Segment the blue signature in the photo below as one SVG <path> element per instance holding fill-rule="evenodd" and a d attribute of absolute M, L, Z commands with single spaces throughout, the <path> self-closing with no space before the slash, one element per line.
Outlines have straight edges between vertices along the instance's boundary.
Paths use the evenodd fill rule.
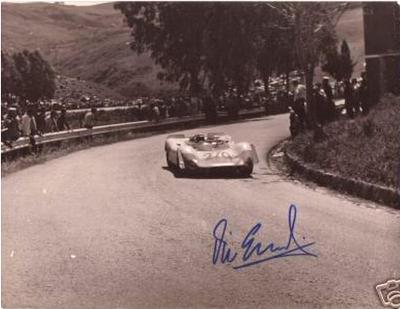
<path fill-rule="evenodd" d="M 310 256 L 317 257 L 317 255 L 307 251 L 315 242 L 300 244 L 295 236 L 295 228 L 297 212 L 296 206 L 292 204 L 289 208 L 288 217 L 288 223 L 289 231 L 288 240 L 286 244 L 279 246 L 272 242 L 264 245 L 262 242 L 256 242 L 255 237 L 257 233 L 261 228 L 262 224 L 258 222 L 247 234 L 240 245 L 243 251 L 241 264 L 232 267 L 235 269 L 239 269 L 251 266 L 279 258 L 294 256 Z M 237 252 L 230 248 L 225 238 L 225 234 L 228 223 L 227 219 L 221 219 L 214 228 L 213 235 L 215 241 L 214 246 L 212 261 L 214 265 L 218 263 L 226 264 L 233 263 L 238 256 Z"/>

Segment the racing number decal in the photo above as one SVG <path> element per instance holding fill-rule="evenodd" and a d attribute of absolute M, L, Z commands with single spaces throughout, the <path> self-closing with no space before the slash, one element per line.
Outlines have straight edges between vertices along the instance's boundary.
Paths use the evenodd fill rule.
<path fill-rule="evenodd" d="M 204 154 L 203 159 L 206 160 L 220 158 L 232 159 L 232 155 L 228 152 L 227 152 L 221 151 L 223 152 L 208 153 Z"/>

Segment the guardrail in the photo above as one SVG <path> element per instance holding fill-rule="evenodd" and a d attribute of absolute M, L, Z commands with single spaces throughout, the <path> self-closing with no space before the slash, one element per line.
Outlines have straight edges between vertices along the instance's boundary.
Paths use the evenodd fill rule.
<path fill-rule="evenodd" d="M 205 114 L 199 114 L 194 116 L 186 116 L 179 118 L 173 118 L 162 120 L 158 122 L 150 121 L 142 121 L 96 126 L 92 129 L 81 128 L 70 131 L 65 131 L 52 133 L 48 133 L 42 136 L 35 137 L 36 145 L 39 147 L 55 145 L 67 141 L 83 139 L 90 137 L 101 136 L 105 136 L 115 134 L 133 132 L 145 132 L 171 129 L 184 126 L 185 128 L 197 126 L 206 123 Z M 32 146 L 30 143 L 29 138 L 23 137 L 14 142 L 12 148 L 2 145 L 1 153 L 2 161 L 16 158 L 29 152 Z M 260 108 L 255 110 L 243 111 L 239 112 L 239 117 L 244 118 L 265 115 L 265 109 Z M 227 112 L 218 112 L 218 118 L 221 122 L 228 119 Z"/>

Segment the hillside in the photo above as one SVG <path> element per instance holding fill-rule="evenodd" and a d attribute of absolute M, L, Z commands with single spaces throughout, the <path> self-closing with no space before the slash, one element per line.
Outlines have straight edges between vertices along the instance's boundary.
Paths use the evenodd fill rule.
<path fill-rule="evenodd" d="M 130 30 L 123 22 L 123 17 L 121 13 L 113 8 L 111 3 L 89 6 L 78 6 L 41 3 L 26 3 L 22 4 L 2 3 L 2 49 L 10 51 L 39 48 L 46 59 L 51 62 L 60 74 L 99 83 L 127 96 L 132 96 L 154 92 L 164 91 L 173 88 L 171 85 L 159 82 L 156 77 L 158 70 L 154 63 L 148 55 L 137 56 L 128 46 L 130 39 Z M 362 16 L 361 7 L 355 7 L 345 13 L 337 25 L 338 38 L 347 40 L 357 63 L 354 74 L 358 77 L 364 63 Z"/>
<path fill-rule="evenodd" d="M 142 94 L 171 88 L 171 86 L 163 84 L 156 79 L 157 68 L 148 55 L 137 56 L 127 45 L 130 39 L 130 29 L 123 24 L 123 17 L 118 11 L 114 10 L 112 3 L 90 6 L 78 6 L 37 3 L 16 4 L 12 3 L 2 3 L 2 50 L 12 51 L 24 49 L 40 49 L 45 58 L 49 60 L 62 75 L 69 76 L 100 83 L 109 87 L 118 92 L 128 96 Z"/>

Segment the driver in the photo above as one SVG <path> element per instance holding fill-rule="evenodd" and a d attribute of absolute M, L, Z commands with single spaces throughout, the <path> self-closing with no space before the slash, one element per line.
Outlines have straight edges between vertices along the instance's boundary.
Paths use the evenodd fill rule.
<path fill-rule="evenodd" d="M 193 136 L 192 136 L 190 140 L 195 143 L 205 142 L 206 140 L 204 135 L 202 134 L 197 134 Z"/>

